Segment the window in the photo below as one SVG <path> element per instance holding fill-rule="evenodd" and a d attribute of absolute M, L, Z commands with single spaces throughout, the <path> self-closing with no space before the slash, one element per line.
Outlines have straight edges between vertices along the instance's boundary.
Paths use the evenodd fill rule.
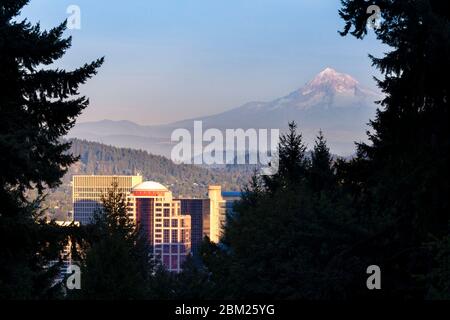
<path fill-rule="evenodd" d="M 164 227 L 168 228 L 169 226 L 170 228 L 170 219 L 164 219 Z"/>
<path fill-rule="evenodd" d="M 186 258 L 186 256 L 184 255 L 182 255 L 179 257 L 180 261 L 180 267 L 182 267 L 184 262 L 185 262 Z"/>
<path fill-rule="evenodd" d="M 171 263 L 171 268 L 174 270 L 178 269 L 178 256 L 174 255 L 172 255 L 171 260 L 172 260 Z"/>
<path fill-rule="evenodd" d="M 178 220 L 176 219 L 172 219 L 172 227 L 176 228 L 177 226 L 178 228 Z"/>
<path fill-rule="evenodd" d="M 170 256 L 168 255 L 164 255 L 163 258 L 163 263 L 166 268 L 169 268 L 170 266 Z"/>
<path fill-rule="evenodd" d="M 164 231 L 164 235 L 163 239 L 164 243 L 168 243 L 170 242 L 169 235 L 169 230 L 164 230 L 163 233 Z"/>
<path fill-rule="evenodd" d="M 178 242 L 178 233 L 177 231 L 179 230 L 172 230 L 172 242 Z"/>
<path fill-rule="evenodd" d="M 166 209 L 165 207 L 164 212 L 164 217 L 170 217 L 170 209 Z"/>

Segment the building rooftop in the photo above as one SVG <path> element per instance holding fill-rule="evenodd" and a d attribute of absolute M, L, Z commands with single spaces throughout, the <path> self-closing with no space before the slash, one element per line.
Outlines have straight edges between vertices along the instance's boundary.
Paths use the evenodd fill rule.
<path fill-rule="evenodd" d="M 132 188 L 133 191 L 169 191 L 166 187 L 159 183 L 154 181 L 146 181 L 144 182 L 139 184 Z"/>
<path fill-rule="evenodd" d="M 221 192 L 221 194 L 223 197 L 242 197 L 242 192 L 238 191 L 225 191 Z"/>

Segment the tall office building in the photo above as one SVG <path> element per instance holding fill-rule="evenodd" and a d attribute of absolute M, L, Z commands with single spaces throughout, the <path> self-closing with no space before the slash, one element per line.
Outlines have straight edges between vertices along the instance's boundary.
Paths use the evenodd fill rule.
<path fill-rule="evenodd" d="M 84 225 L 90 223 L 94 215 L 95 210 L 101 207 L 101 199 L 102 195 L 106 195 L 112 187 L 113 183 L 117 183 L 118 192 L 125 194 L 127 194 L 131 191 L 132 187 L 142 183 L 142 176 L 103 175 L 74 175 L 72 181 L 73 213 L 73 219 Z"/>
<path fill-rule="evenodd" d="M 208 197 L 210 200 L 210 240 L 213 242 L 218 243 L 223 234 L 224 227 L 228 216 L 233 214 L 233 210 L 234 202 L 241 198 L 241 192 L 222 192 L 221 186 L 216 185 L 212 185 L 208 187 Z"/>
<path fill-rule="evenodd" d="M 167 188 L 157 182 L 147 181 L 133 187 L 128 197 L 128 207 L 130 215 L 134 218 L 141 231 L 152 249 L 155 257 L 160 260 L 168 271 L 176 272 L 180 272 L 184 262 L 191 249 L 191 215 L 181 215 L 181 202 L 173 199 L 172 194 Z"/>
<path fill-rule="evenodd" d="M 227 217 L 234 214 L 234 203 L 241 199 L 241 192 L 227 191 L 222 191 L 221 186 L 209 186 L 208 191 L 208 197 L 199 199 L 191 198 L 182 198 L 178 199 L 181 204 L 181 213 L 184 215 L 191 215 L 191 230 L 192 252 L 194 256 L 198 256 L 204 236 L 207 236 L 213 242 L 218 243 L 223 234 L 223 230 L 226 223 Z"/>
<path fill-rule="evenodd" d="M 218 243 L 223 233 L 223 228 L 226 223 L 227 215 L 233 214 L 233 205 L 235 201 L 240 199 L 240 192 L 222 192 L 221 186 L 209 186 L 207 197 L 200 199 L 187 198 L 173 199 L 172 194 L 167 188 L 156 182 L 142 182 L 142 176 L 103 176 L 75 175 L 73 179 L 73 190 L 74 220 L 84 224 L 90 223 L 97 208 L 101 208 L 101 197 L 111 190 L 114 181 L 118 186 L 118 191 L 126 195 L 128 215 L 140 228 L 152 249 L 153 253 L 169 271 L 179 272 L 189 252 L 198 257 L 203 237 L 208 236 L 212 242 Z"/>
<path fill-rule="evenodd" d="M 241 192 L 230 191 L 232 192 L 222 191 L 221 186 L 215 185 L 208 186 L 208 197 L 199 199 L 191 198 L 182 198 L 178 199 L 181 203 L 181 213 L 185 215 L 190 215 L 192 223 L 192 252 L 194 256 L 198 254 L 204 237 L 206 236 L 213 242 L 218 243 L 223 234 L 223 230 L 228 216 L 233 214 L 234 202 L 241 199 Z"/>
<path fill-rule="evenodd" d="M 191 253 L 196 257 L 199 255 L 202 242 L 205 236 L 210 237 L 210 199 L 208 198 L 199 199 L 185 198 L 178 199 L 181 205 L 181 214 L 185 215 L 189 215 L 191 218 L 191 240 L 192 248 Z"/>
<path fill-rule="evenodd" d="M 226 222 L 226 203 L 222 197 L 221 192 L 221 186 L 208 186 L 208 197 L 210 200 L 210 240 L 215 243 L 218 243 L 223 233 L 223 228 Z"/>

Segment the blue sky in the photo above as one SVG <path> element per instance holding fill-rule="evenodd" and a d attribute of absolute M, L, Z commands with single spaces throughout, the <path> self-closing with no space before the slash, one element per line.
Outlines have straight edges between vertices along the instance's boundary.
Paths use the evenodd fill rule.
<path fill-rule="evenodd" d="M 371 34 L 362 41 L 350 37 L 342 38 L 337 32 L 344 25 L 338 14 L 340 0 L 131 0 L 127 1 L 103 0 L 32 0 L 21 14 L 32 22 L 40 22 L 43 28 L 50 28 L 68 17 L 66 10 L 69 5 L 78 5 L 81 10 L 81 30 L 67 30 L 67 35 L 73 35 L 73 45 L 64 58 L 57 62 L 58 67 L 74 68 L 97 57 L 106 56 L 106 62 L 98 75 L 82 88 L 82 93 L 90 97 L 91 105 L 78 120 L 83 121 L 92 121 L 104 119 L 129 120 L 142 124 L 158 124 L 216 113 L 233 108 L 250 101 L 266 101 L 282 96 L 300 87 L 327 66 L 352 75 L 365 86 L 374 89 L 373 75 L 379 75 L 371 66 L 367 53 L 379 56 L 386 50 Z"/>

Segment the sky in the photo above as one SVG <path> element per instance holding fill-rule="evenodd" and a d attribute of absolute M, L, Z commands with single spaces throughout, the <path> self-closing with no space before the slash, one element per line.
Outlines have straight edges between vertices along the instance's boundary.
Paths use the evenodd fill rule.
<path fill-rule="evenodd" d="M 62 59 L 55 63 L 60 68 L 73 69 L 104 55 L 106 60 L 98 74 L 81 88 L 81 93 L 89 96 L 91 104 L 79 118 L 80 122 L 108 119 L 115 120 L 128 120 L 144 125 L 160 124 L 217 113 L 237 107 L 249 101 L 269 101 L 287 94 L 301 87 L 327 66 L 339 71 L 350 74 L 364 86 L 375 90 L 374 76 L 380 76 L 372 66 L 368 54 L 380 56 L 387 50 L 370 34 L 363 40 L 340 36 L 338 32 L 344 25 L 338 14 L 340 0 L 130 0 L 126 1 L 106 0 L 31 0 L 21 13 L 32 23 L 40 22 L 42 28 L 49 29 L 68 18 L 67 8 L 71 5 L 77 5 L 80 9 L 80 29 L 67 30 L 66 34 L 73 37 L 72 47 Z"/>

